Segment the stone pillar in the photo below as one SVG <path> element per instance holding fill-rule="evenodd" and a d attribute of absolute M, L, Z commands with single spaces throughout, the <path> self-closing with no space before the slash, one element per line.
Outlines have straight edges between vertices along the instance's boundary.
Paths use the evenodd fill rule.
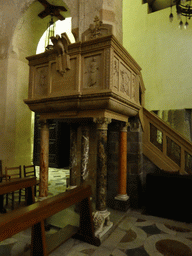
<path fill-rule="evenodd" d="M 97 135 L 98 136 L 97 141 L 97 177 L 96 204 L 96 211 L 93 216 L 93 220 L 95 225 L 95 231 L 96 229 L 95 235 L 99 237 L 100 238 L 111 228 L 113 224 L 110 222 L 109 218 L 110 212 L 107 211 L 106 203 L 107 193 L 107 135 L 108 125 L 111 121 L 111 119 L 107 118 L 97 118 L 93 120 L 95 121 L 93 122 L 97 123 Z"/>
<path fill-rule="evenodd" d="M 106 209 L 106 204 L 107 184 L 107 148 L 107 135 L 108 125 L 111 121 L 110 119 L 106 118 L 98 118 L 93 121 L 97 123 L 97 133 L 98 137 L 97 142 L 97 195 L 96 206 L 96 210 L 101 211 L 105 211 Z"/>
<path fill-rule="evenodd" d="M 39 196 L 42 197 L 47 197 L 48 193 L 48 177 L 49 159 L 49 126 L 47 120 L 42 120 L 40 121 L 41 125 L 41 133 L 40 152 L 40 187 Z"/>
<path fill-rule="evenodd" d="M 88 178 L 89 172 L 88 168 L 89 156 L 89 127 L 87 126 L 82 126 L 81 144 L 81 183 L 82 183 Z"/>
<path fill-rule="evenodd" d="M 125 123 L 121 125 L 120 133 L 119 148 L 119 165 L 118 184 L 118 195 L 114 198 L 121 201 L 127 201 L 129 198 L 127 194 L 127 133 L 128 123 Z"/>
<path fill-rule="evenodd" d="M 75 188 L 77 185 L 77 169 L 76 171 L 77 165 L 77 125 L 73 124 L 70 127 L 70 189 Z"/>

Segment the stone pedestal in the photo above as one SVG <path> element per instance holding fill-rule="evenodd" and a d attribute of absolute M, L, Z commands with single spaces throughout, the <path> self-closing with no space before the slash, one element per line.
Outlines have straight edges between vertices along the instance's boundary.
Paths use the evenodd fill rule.
<path fill-rule="evenodd" d="M 41 121 L 41 132 L 40 155 L 40 187 L 39 196 L 42 197 L 47 197 L 48 195 L 48 177 L 49 159 L 49 126 L 47 121 L 46 120 L 42 120 L 44 121 Z"/>

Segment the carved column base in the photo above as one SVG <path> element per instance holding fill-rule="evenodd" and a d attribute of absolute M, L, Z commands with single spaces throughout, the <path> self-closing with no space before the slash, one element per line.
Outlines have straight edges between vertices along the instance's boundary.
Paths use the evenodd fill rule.
<path fill-rule="evenodd" d="M 93 219 L 95 231 L 95 236 L 99 238 L 100 239 L 110 230 L 113 225 L 113 224 L 110 220 L 110 212 L 106 210 L 104 211 L 97 211 L 93 213 Z"/>

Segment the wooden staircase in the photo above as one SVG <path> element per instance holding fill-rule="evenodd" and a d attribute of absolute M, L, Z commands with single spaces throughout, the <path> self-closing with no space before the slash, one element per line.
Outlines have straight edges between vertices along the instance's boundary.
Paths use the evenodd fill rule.
<path fill-rule="evenodd" d="M 143 130 L 143 154 L 153 162 L 157 166 L 161 169 L 167 171 L 178 172 L 181 174 L 192 174 L 192 143 L 183 136 L 173 129 L 168 125 L 161 119 L 156 115 L 148 111 L 143 107 L 140 112 L 140 119 L 142 124 Z"/>

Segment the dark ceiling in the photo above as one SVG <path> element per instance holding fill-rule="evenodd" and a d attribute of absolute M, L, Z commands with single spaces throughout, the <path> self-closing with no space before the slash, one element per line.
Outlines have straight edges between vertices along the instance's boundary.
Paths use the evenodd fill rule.
<path fill-rule="evenodd" d="M 151 10 L 153 12 L 167 8 L 171 6 L 171 0 L 144 0 L 145 3 L 148 3 Z"/>

